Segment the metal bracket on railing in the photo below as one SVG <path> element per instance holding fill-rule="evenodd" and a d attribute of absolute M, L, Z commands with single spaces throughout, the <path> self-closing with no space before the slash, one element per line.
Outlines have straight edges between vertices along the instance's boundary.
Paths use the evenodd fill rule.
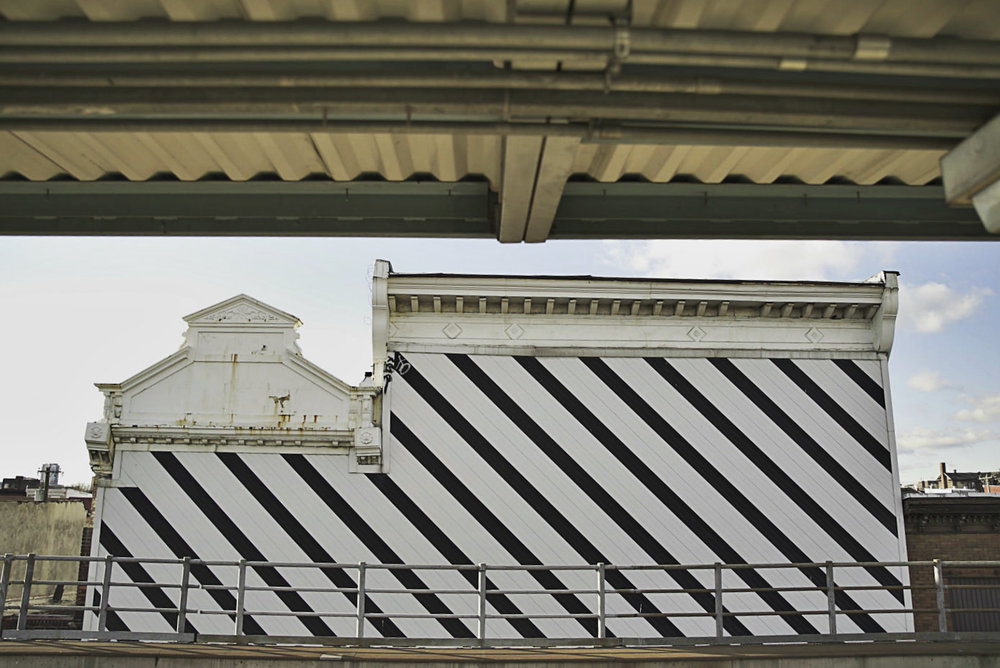
<path fill-rule="evenodd" d="M 186 621 L 188 593 L 190 578 L 190 567 L 191 557 L 185 556 L 182 563 L 182 570 L 178 603 L 178 610 L 175 630 L 179 634 L 185 632 Z"/>
<path fill-rule="evenodd" d="M 2 620 L 6 610 L 6 603 L 13 564 L 13 553 L 5 553 L 3 560 L 2 572 L 0 572 L 0 624 L 2 624 Z"/>
<path fill-rule="evenodd" d="M 945 588 L 943 572 L 943 564 L 940 559 L 933 559 L 933 569 L 936 592 L 936 598 L 938 613 L 938 618 L 939 632 L 946 633 L 948 629 L 945 599 Z"/>
<path fill-rule="evenodd" d="M 828 612 L 828 621 L 829 627 L 828 632 L 832 635 L 836 635 L 837 631 L 837 610 L 835 596 L 836 589 L 833 568 L 833 563 L 830 561 L 826 561 L 826 579 Z"/>
<path fill-rule="evenodd" d="M 111 584 L 112 570 L 114 558 L 111 554 L 105 556 L 101 593 L 101 601 L 99 609 L 97 631 L 102 632 L 106 630 L 106 621 L 109 604 L 109 596 Z"/>
<path fill-rule="evenodd" d="M 358 565 L 357 600 L 357 638 L 360 639 L 364 638 L 365 624 L 366 570 L 366 563 L 361 561 Z"/>
<path fill-rule="evenodd" d="M 486 602 L 487 580 L 486 572 L 487 568 L 485 563 L 479 563 L 478 594 L 478 639 L 484 643 L 486 636 Z"/>
<path fill-rule="evenodd" d="M 597 584 L 597 636 L 600 640 L 606 638 L 606 596 L 605 592 L 606 568 L 604 563 L 597 563 L 597 573 L 598 577 Z"/>
<path fill-rule="evenodd" d="M 245 603 L 246 587 L 246 559 L 240 559 L 238 565 L 238 578 L 237 589 L 236 606 L 235 633 L 238 637 L 243 636 L 244 632 Z"/>
<path fill-rule="evenodd" d="M 722 576 L 722 564 L 719 562 L 715 562 L 714 567 L 715 610 L 715 623 L 716 629 L 715 631 L 717 639 L 723 637 L 724 633 L 723 605 L 722 600 L 723 587 Z"/>
<path fill-rule="evenodd" d="M 30 595 L 35 564 L 36 554 L 31 552 L 27 557 L 21 601 L 17 623 L 17 630 L 21 631 L 26 630 L 27 619 L 30 602 Z"/>

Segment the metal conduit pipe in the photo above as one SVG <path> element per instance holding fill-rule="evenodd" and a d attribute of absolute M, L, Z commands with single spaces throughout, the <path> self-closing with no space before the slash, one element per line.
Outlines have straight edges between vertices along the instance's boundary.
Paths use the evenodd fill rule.
<path fill-rule="evenodd" d="M 279 87 L 447 88 L 515 89 L 534 90 L 571 90 L 650 93 L 681 93 L 703 95 L 768 95 L 798 97 L 923 102 L 959 105 L 976 104 L 1000 106 L 1000 90 L 990 91 L 933 88 L 754 82 L 697 77 L 661 77 L 620 75 L 609 81 L 604 75 L 568 73 L 498 72 L 492 74 L 430 73 L 379 73 L 298 74 L 224 73 L 189 71 L 159 71 L 152 73 L 24 70 L 6 73 L 0 68 L 0 86 L 161 87 Z"/>
<path fill-rule="evenodd" d="M 567 91 L 520 91 L 324 88 L 110 88 L 64 87 L 58 88 L 0 87 L 0 112 L 7 114 L 78 114 L 100 109 L 105 113 L 130 114 L 250 114 L 297 113 L 356 118 L 371 114 L 390 114 L 402 119 L 419 120 L 447 116 L 496 122 L 548 119 L 648 123 L 712 123 L 722 125 L 796 127 L 803 130 L 826 129 L 851 130 L 866 133 L 906 133 L 964 138 L 995 114 L 995 108 L 986 106 L 870 101 L 860 105 L 852 101 L 768 96 L 750 97 L 618 93 L 607 95 Z"/>
<path fill-rule="evenodd" d="M 566 51 L 547 48 L 502 49 L 498 48 L 392 48 L 342 48 L 338 46 L 228 47 L 145 47 L 139 46 L 117 47 L 49 47 L 33 45 L 13 47 L 0 46 L 0 63 L 187 63 L 297 62 L 304 61 L 381 61 L 404 62 L 415 61 L 490 62 L 507 60 L 522 61 L 589 61 L 605 63 L 609 52 L 601 50 L 578 50 Z"/>
<path fill-rule="evenodd" d="M 870 149 L 948 151 L 960 142 L 960 138 L 939 137 L 923 135 L 877 134 L 828 131 L 824 132 L 763 129 L 735 129 L 700 127 L 652 127 L 575 123 L 515 123 L 436 121 L 358 121 L 313 119 L 137 118 L 53 118 L 0 116 L 0 131 L 19 132 L 173 132 L 248 133 L 252 132 L 368 134 L 451 134 L 474 135 L 579 137 L 583 143 L 746 146 L 757 147 L 855 148 Z"/>
<path fill-rule="evenodd" d="M 621 27 L 538 25 L 462 22 L 449 23 L 355 22 L 168 22 L 80 23 L 63 21 L 55 22 L 9 22 L 0 24 L 0 43 L 9 46 L 250 46 L 255 48 L 276 46 L 409 47 L 533 48 L 540 44 L 552 50 L 613 50 Z M 783 32 L 729 31 L 627 27 L 631 52 L 674 52 L 698 54 L 742 54 L 775 56 L 785 58 L 808 58 L 961 64 L 1000 65 L 1000 42 L 946 38 L 906 38 L 877 35 L 829 35 Z"/>
<path fill-rule="evenodd" d="M 831 72 L 838 73 L 975 79 L 1000 79 L 1000 66 L 959 65 L 943 64 L 881 62 L 871 61 L 835 61 L 831 60 L 725 55 L 659 54 L 631 53 L 628 59 L 629 64 L 685 66 L 689 67 L 738 68 L 769 70 Z"/>
<path fill-rule="evenodd" d="M 0 64 L 47 64 L 85 63 L 98 64 L 129 63 L 182 63 L 341 62 L 345 61 L 404 62 L 419 61 L 549 63 L 560 61 L 596 71 L 605 69 L 611 52 L 602 50 L 580 50 L 472 48 L 423 47 L 419 48 L 261 47 L 82 47 L 0 46 Z M 627 63 L 644 65 L 721 67 L 792 71 L 838 72 L 842 73 L 989 79 L 1000 78 L 1000 63 L 992 65 L 812 59 L 790 57 L 639 52 L 630 51 Z"/>

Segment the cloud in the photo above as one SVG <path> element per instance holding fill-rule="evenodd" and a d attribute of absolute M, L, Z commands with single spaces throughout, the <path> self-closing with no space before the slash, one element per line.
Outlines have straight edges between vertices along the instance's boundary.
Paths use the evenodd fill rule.
<path fill-rule="evenodd" d="M 956 413 L 955 418 L 964 421 L 990 422 L 1000 419 L 1000 394 L 978 398 L 967 397 L 967 401 L 972 404 L 972 408 L 960 410 Z"/>
<path fill-rule="evenodd" d="M 993 440 L 1000 438 L 1000 432 L 994 430 L 974 429 L 932 429 L 919 427 L 897 435 L 897 444 L 899 453 L 910 453 L 962 448 Z"/>
<path fill-rule="evenodd" d="M 913 327 L 920 332 L 939 332 L 952 323 L 969 317 L 978 311 L 982 306 L 986 297 L 993 293 L 988 288 L 974 288 L 970 290 L 957 290 L 938 282 L 930 282 L 916 286 L 902 286 L 900 290 L 900 313 L 902 322 Z"/>
<path fill-rule="evenodd" d="M 654 240 L 642 242 L 607 242 L 608 262 L 616 267 L 614 273 L 637 273 L 649 276 L 676 278 L 729 278 L 759 280 L 848 280 L 862 278 L 875 273 L 891 262 L 896 249 L 894 244 L 879 244 L 838 241 L 782 241 Z"/>
<path fill-rule="evenodd" d="M 937 371 L 923 370 L 913 375 L 908 381 L 908 386 L 915 389 L 927 392 L 931 392 L 952 386 L 951 382 L 943 378 Z"/>

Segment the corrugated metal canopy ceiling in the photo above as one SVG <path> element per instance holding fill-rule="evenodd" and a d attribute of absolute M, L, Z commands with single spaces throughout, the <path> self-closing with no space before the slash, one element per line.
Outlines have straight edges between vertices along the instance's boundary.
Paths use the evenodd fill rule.
<path fill-rule="evenodd" d="M 0 178 L 4 181 L 328 181 L 485 180 L 495 194 L 494 232 L 504 241 L 543 240 L 551 234 L 565 180 L 598 182 L 905 185 L 934 187 L 940 177 L 939 158 L 1000 109 L 1000 24 L 995 1 L 915 0 L 516 0 L 0 0 Z"/>

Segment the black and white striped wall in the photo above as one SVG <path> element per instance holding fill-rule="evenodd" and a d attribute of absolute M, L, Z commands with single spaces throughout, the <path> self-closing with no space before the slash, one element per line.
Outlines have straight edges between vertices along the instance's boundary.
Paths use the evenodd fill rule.
<path fill-rule="evenodd" d="M 351 473 L 347 455 L 335 449 L 171 446 L 119 447 L 112 484 L 100 490 L 97 533 L 98 554 L 288 561 L 471 564 L 653 564 L 859 562 L 904 560 L 905 554 L 886 400 L 884 359 L 834 359 L 479 355 L 462 352 L 403 352 L 386 386 L 383 416 L 385 473 Z M 250 616 L 246 633 L 353 636 L 354 620 L 307 616 L 316 610 L 354 611 L 353 595 L 251 591 L 246 607 L 302 613 L 298 616 Z M 608 633 L 622 637 L 709 636 L 716 631 L 713 618 L 682 617 L 609 619 Z M 369 613 L 474 612 L 474 596 L 376 593 L 365 603 Z M 827 632 L 825 615 L 728 616 L 724 630 L 731 635 L 809 634 Z M 608 597 L 608 613 L 714 612 L 712 595 L 649 594 Z M 489 595 L 490 613 L 535 614 L 593 611 L 593 602 L 575 594 L 541 595 Z M 825 593 L 801 592 L 725 595 L 727 611 L 794 612 L 827 609 Z M 608 588 L 711 588 L 711 570 L 608 572 Z M 353 587 L 353 572 L 254 567 L 248 574 L 249 585 Z M 399 619 L 368 623 L 368 636 L 472 637 L 475 621 Z M 402 571 L 368 573 L 368 587 L 474 589 L 474 573 Z M 543 571 L 490 573 L 491 589 L 593 588 L 593 573 Z M 489 637 L 581 637 L 595 631 L 588 621 L 540 619 L 490 622 Z M 811 586 L 826 584 L 822 568 L 746 569 L 727 575 L 726 587 Z M 897 610 L 909 599 L 898 590 L 854 590 L 837 595 L 838 609 Z M 907 631 L 910 618 L 900 612 L 840 615 L 840 632 Z M 838 586 L 894 586 L 907 582 L 904 568 L 838 569 Z M 119 612 L 108 617 L 111 630 L 171 631 L 172 615 Z M 171 590 L 114 591 L 111 605 L 170 607 Z M 230 592 L 193 590 L 188 606 L 198 610 L 232 609 L 236 603 Z M 177 565 L 127 566 L 124 576 L 133 581 L 177 580 Z M 232 633 L 233 621 L 228 615 L 191 614 L 188 625 L 200 633 Z M 194 567 L 191 579 L 205 586 L 235 579 L 232 567 Z"/>

